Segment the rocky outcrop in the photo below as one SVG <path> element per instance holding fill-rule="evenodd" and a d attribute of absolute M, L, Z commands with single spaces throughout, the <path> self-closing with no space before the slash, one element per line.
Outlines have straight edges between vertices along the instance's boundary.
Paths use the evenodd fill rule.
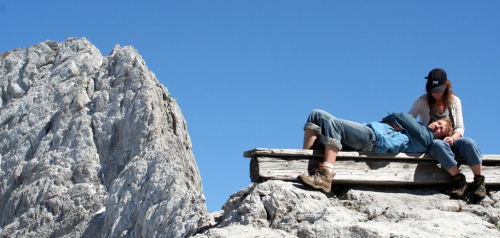
<path fill-rule="evenodd" d="M 0 158 L 1 162 L 0 179 L 0 233 L 2 237 L 176 237 L 189 236 L 196 231 L 199 221 L 206 213 L 201 181 L 192 151 L 186 123 L 175 100 L 148 69 L 138 52 L 131 47 L 115 47 L 106 58 L 86 39 L 70 39 L 61 43 L 47 41 L 27 48 L 4 52 L 0 57 Z"/>
<path fill-rule="evenodd" d="M 258 184 L 254 184 L 232 195 L 223 207 L 223 213 L 215 213 L 214 217 L 217 223 L 215 227 L 196 235 L 196 237 L 500 237 L 500 232 L 497 225 L 500 219 L 500 193 L 493 192 L 479 205 L 469 204 L 462 200 L 451 200 L 440 191 L 433 188 L 371 187 L 358 186 L 350 188 L 339 189 L 336 194 L 326 194 L 308 189 L 297 183 L 278 181 L 269 181 Z"/>

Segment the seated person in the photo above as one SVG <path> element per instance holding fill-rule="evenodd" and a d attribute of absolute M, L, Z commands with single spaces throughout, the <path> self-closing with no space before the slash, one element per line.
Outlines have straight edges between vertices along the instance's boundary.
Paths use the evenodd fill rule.
<path fill-rule="evenodd" d="M 316 109 L 311 112 L 304 127 L 305 132 L 304 136 L 303 149 L 313 149 L 314 142 L 319 138 L 324 146 L 325 152 L 324 162 L 319 167 L 314 175 L 300 175 L 296 178 L 307 186 L 320 190 L 327 193 L 330 192 L 332 180 L 334 176 L 333 169 L 333 165 L 336 159 L 338 151 L 343 149 L 358 151 L 371 151 L 377 153 L 384 153 L 389 152 L 396 153 L 400 152 L 417 153 L 426 152 L 428 147 L 432 144 L 434 138 L 439 139 L 449 136 L 452 132 L 452 123 L 448 120 L 439 120 L 427 126 L 417 121 L 410 114 L 394 113 L 382 119 L 382 121 L 365 124 L 339 119 L 324 111 Z"/>

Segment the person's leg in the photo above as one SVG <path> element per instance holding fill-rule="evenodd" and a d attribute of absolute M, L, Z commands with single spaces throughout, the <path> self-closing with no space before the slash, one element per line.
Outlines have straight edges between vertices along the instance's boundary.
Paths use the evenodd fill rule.
<path fill-rule="evenodd" d="M 318 149 L 318 147 L 323 147 L 324 150 L 324 146 L 319 146 L 324 136 L 322 130 L 321 126 L 324 120 L 328 120 L 334 117 L 322 110 L 315 109 L 310 113 L 304 126 L 304 132 L 303 149 Z"/>
<path fill-rule="evenodd" d="M 319 168 L 316 169 L 314 174 L 310 176 L 308 175 L 300 175 L 296 178 L 303 184 L 310 187 L 321 190 L 326 193 L 331 192 L 331 184 L 333 176 L 333 164 L 336 158 L 336 153 L 339 149 L 330 145 L 325 145 L 325 158 L 323 163 L 319 164 Z M 318 137 L 325 141 L 324 131 L 330 130 L 332 122 L 335 118 L 325 111 L 316 109 L 311 112 L 304 127 L 304 132 L 303 149 L 312 149 L 313 146 Z"/>
<path fill-rule="evenodd" d="M 482 162 L 481 164 L 473 165 L 475 166 L 470 166 L 470 167 L 472 171 L 475 176 L 478 175 L 482 175 Z"/>
<path fill-rule="evenodd" d="M 357 151 L 371 151 L 373 147 L 376 137 L 372 129 L 363 124 L 336 118 L 330 114 L 322 110 L 315 109 L 310 114 L 304 127 L 305 132 L 304 134 L 303 149 L 310 149 L 318 135 L 322 135 L 322 141 L 325 146 L 325 155 L 324 162 L 334 165 L 337 154 L 342 148 L 344 144 Z"/>
<path fill-rule="evenodd" d="M 304 150 L 309 149 L 312 147 L 315 141 L 318 137 L 318 134 L 312 130 L 308 129 L 304 129 L 304 133 L 303 148 Z"/>
<path fill-rule="evenodd" d="M 462 156 L 466 160 L 474 175 L 482 175 L 482 162 L 481 153 L 477 144 L 473 139 L 465 137 L 461 137 L 455 141 L 454 145 L 451 150 L 457 155 Z"/>
<path fill-rule="evenodd" d="M 323 164 L 320 165 L 315 174 L 311 176 L 303 175 L 299 175 L 297 179 L 308 186 L 328 192 L 330 191 L 332 179 L 334 175 L 333 170 L 333 164 L 335 163 L 338 151 L 342 149 L 343 144 L 360 151 L 370 151 L 376 138 L 372 129 L 362 124 L 336 118 L 327 112 L 320 110 L 313 110 L 309 116 L 304 128 L 305 131 L 303 148 L 310 148 L 317 136 L 321 135 L 322 141 L 325 146 L 325 155 Z"/>
<path fill-rule="evenodd" d="M 461 173 L 459 171 L 452 149 L 448 143 L 438 139 L 434 139 L 432 143 L 428 150 L 428 153 L 438 160 L 438 161 L 444 169 L 448 171 L 455 181 L 452 189 L 448 192 L 452 197 L 457 198 L 461 198 L 464 194 L 468 187 L 467 185 L 465 176 Z"/>
<path fill-rule="evenodd" d="M 324 162 L 328 163 L 333 165 L 335 163 L 337 155 L 339 151 L 339 149 L 333 146 L 327 145 L 325 145 L 325 153 Z"/>
<path fill-rule="evenodd" d="M 321 135 L 322 142 L 327 141 L 340 149 L 342 145 L 339 143 L 341 142 L 335 143 L 335 139 L 331 137 L 334 122 L 336 119 L 335 117 L 323 110 L 315 109 L 310 114 L 304 127 L 305 132 L 304 137 L 304 147 L 310 147 L 314 143 L 313 134 L 317 139 L 317 136 Z"/>
<path fill-rule="evenodd" d="M 472 171 L 474 175 L 474 182 L 471 184 L 474 189 L 474 197 L 476 203 L 480 201 L 485 198 L 486 192 L 485 183 L 485 178 L 482 174 L 482 162 L 481 153 L 477 144 L 472 138 L 463 137 L 456 140 L 452 149 L 455 154 L 462 156 L 466 160 Z"/>
<path fill-rule="evenodd" d="M 455 161 L 455 156 L 451 148 L 448 143 L 443 141 L 444 140 L 434 139 L 430 147 L 428 149 L 428 153 L 434 157 L 441 165 L 445 170 L 449 172 L 451 176 L 455 176 L 455 175 L 459 174 L 459 171 L 456 160 Z"/>
<path fill-rule="evenodd" d="M 328 145 L 335 147 L 341 151 L 344 144 L 357 151 L 371 151 L 376 138 L 375 134 L 371 128 L 363 124 L 346 120 L 336 118 L 330 114 L 324 111 L 315 109 L 311 112 L 305 125 L 304 128 L 307 134 L 312 132 L 307 132 L 307 130 L 313 131 L 316 135 L 323 135 L 322 141 L 325 146 Z M 312 137 L 309 135 L 304 135 L 304 146 L 310 146 L 313 140 L 306 142 L 305 140 Z"/>
<path fill-rule="evenodd" d="M 453 166 L 451 169 L 447 170 L 448 173 L 450 173 L 450 175 L 455 176 L 459 174 L 460 172 L 459 167 L 458 169 L 458 165 Z"/>

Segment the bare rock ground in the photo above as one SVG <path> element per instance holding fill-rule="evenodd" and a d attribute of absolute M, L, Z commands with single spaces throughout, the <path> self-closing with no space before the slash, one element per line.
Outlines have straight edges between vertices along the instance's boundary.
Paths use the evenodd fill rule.
<path fill-rule="evenodd" d="M 498 225 L 500 214 L 499 200 L 500 196 L 498 192 L 493 192 L 479 204 L 468 204 L 462 200 L 452 200 L 441 192 L 432 188 L 413 188 L 356 186 L 338 190 L 336 194 L 324 194 L 320 192 L 311 190 L 297 183 L 278 181 L 269 181 L 260 184 L 256 183 L 233 194 L 223 206 L 223 210 L 209 214 L 215 221 L 211 228 L 199 233 L 194 237 L 239 237 L 242 231 L 247 231 L 243 237 L 500 237 L 500 232 Z M 241 228 L 242 224 L 247 230 Z"/>

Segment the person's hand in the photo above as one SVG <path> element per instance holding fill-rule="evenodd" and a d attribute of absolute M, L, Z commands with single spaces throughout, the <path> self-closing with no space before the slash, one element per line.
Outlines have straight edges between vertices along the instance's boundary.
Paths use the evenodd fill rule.
<path fill-rule="evenodd" d="M 448 143 L 449 143 L 450 147 L 453 147 L 455 141 L 454 137 L 450 136 L 446 137 L 442 140 L 444 141 Z"/>

